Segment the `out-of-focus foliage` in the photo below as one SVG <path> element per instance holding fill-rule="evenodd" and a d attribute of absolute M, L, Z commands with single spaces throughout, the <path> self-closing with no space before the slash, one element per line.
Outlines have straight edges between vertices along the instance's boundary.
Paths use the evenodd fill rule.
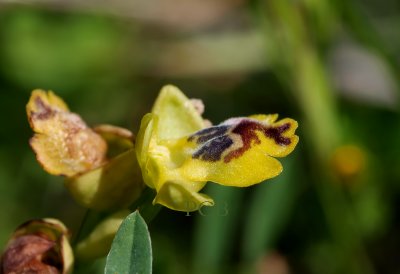
<path fill-rule="evenodd" d="M 25 111 L 25 105 L 33 89 L 55 90 L 91 128 L 103 122 L 118 125 L 137 133 L 142 116 L 148 112 L 161 86 L 172 83 L 182 88 L 189 97 L 201 98 L 205 105 L 204 117 L 216 125 L 228 116 L 244 116 L 254 113 L 279 113 L 281 117 L 291 117 L 298 121 L 300 141 L 294 153 L 284 160 L 285 169 L 281 176 L 248 189 L 228 188 L 210 184 L 203 191 L 214 198 L 215 206 L 194 213 L 174 212 L 164 208 L 149 225 L 153 247 L 154 273 L 295 273 L 395 273 L 400 271 L 398 247 L 399 243 L 400 173 L 399 64 L 400 41 L 398 36 L 400 7 L 396 1 L 324 0 L 191 1 L 161 0 L 153 5 L 144 0 L 103 3 L 73 1 L 58 3 L 48 1 L 0 2 L 0 215 L 0 246 L 4 247 L 15 227 L 26 220 L 50 216 L 62 220 L 71 230 L 74 237 L 85 211 L 70 198 L 62 184 L 62 179 L 46 174 L 38 165 L 28 143 L 31 133 Z M 102 273 L 104 261 L 98 261 L 100 272 L 79 270 L 83 273 Z"/>

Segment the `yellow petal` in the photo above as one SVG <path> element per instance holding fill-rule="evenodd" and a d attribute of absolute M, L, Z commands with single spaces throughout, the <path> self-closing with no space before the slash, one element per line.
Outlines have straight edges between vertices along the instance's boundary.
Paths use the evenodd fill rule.
<path fill-rule="evenodd" d="M 204 194 L 194 192 L 186 188 L 187 185 L 191 185 L 183 182 L 180 183 L 166 182 L 157 193 L 157 195 L 152 203 L 156 204 L 157 203 L 167 207 L 173 210 L 188 212 L 196 211 L 203 206 L 213 206 L 214 202 L 211 198 Z"/>
<path fill-rule="evenodd" d="M 135 148 L 138 161 L 142 171 L 142 176 L 144 181 L 148 186 L 157 190 L 158 191 L 166 181 L 181 181 L 180 175 L 176 169 L 182 165 L 182 163 L 186 158 L 186 149 L 184 146 L 187 142 L 174 142 L 177 140 L 172 140 L 175 147 L 171 149 L 167 144 L 171 142 L 167 140 L 159 141 L 155 133 L 157 131 L 160 119 L 156 114 L 146 114 L 142 120 Z M 199 182 L 197 183 L 189 184 L 187 187 L 190 191 L 197 192 L 204 187 L 205 182 Z"/>
<path fill-rule="evenodd" d="M 184 155 L 179 151 L 184 151 L 183 143 L 175 142 L 175 153 L 170 153 L 168 147 L 163 143 L 168 141 L 159 141 L 155 133 L 157 130 L 160 120 L 156 114 L 146 114 L 142 121 L 136 144 L 136 152 L 137 158 L 140 164 L 144 181 L 149 187 L 156 189 L 157 193 L 154 203 L 159 203 L 171 209 L 187 212 L 197 210 L 200 206 L 213 204 L 212 200 L 205 195 L 197 193 L 204 187 L 205 182 L 183 182 L 177 168 L 185 157 L 179 158 Z"/>
<path fill-rule="evenodd" d="M 204 127 L 205 125 L 204 121 L 196 107 L 197 102 L 195 104 L 184 95 L 177 87 L 171 85 L 167 85 L 162 88 L 158 97 L 152 109 L 152 113 L 157 115 L 160 119 L 157 131 L 157 136 L 159 140 L 179 138 L 190 134 Z"/>
<path fill-rule="evenodd" d="M 135 145 L 137 158 L 142 171 L 142 175 L 145 182 L 148 186 L 157 190 L 161 188 L 165 181 L 170 179 L 174 176 L 173 172 L 169 172 L 174 169 L 176 165 L 175 160 L 170 158 L 171 155 L 166 147 L 161 144 L 163 140 L 174 140 L 190 134 L 200 129 L 205 127 L 205 122 L 200 115 L 203 110 L 202 103 L 198 100 L 189 100 L 177 87 L 170 85 L 163 87 L 152 109 L 152 113 L 148 114 L 143 117 Z"/>
<path fill-rule="evenodd" d="M 62 100 L 51 92 L 47 92 L 40 90 L 34 90 L 26 107 L 30 124 L 35 133 L 30 142 L 38 160 L 45 170 L 51 174 L 60 175 L 71 176 L 96 168 L 103 164 L 107 148 L 106 142 L 101 137 L 88 127 L 85 123 L 77 114 L 69 112 L 68 108 Z"/>
<path fill-rule="evenodd" d="M 147 159 L 148 155 L 148 152 L 151 140 L 153 139 L 154 129 L 154 123 L 157 123 L 153 114 L 149 113 L 142 118 L 140 127 L 139 131 L 137 135 L 135 147 L 137 159 L 142 169 L 143 168 Z"/>
<path fill-rule="evenodd" d="M 275 123 L 271 123 L 276 120 L 277 116 L 264 116 L 258 115 L 257 119 L 251 118 L 233 118 L 226 121 L 219 125 L 201 130 L 187 138 L 187 146 L 192 148 L 192 152 L 180 168 L 180 172 L 186 180 L 199 182 L 210 181 L 224 185 L 231 186 L 246 187 L 276 176 L 282 171 L 282 167 L 279 161 L 270 156 L 280 157 L 285 156 L 293 150 L 298 141 L 298 136 L 293 134 L 297 126 L 297 122 L 291 119 L 284 119 Z"/>
<path fill-rule="evenodd" d="M 294 149 L 299 141 L 299 137 L 295 133 L 296 128 L 297 130 L 298 125 L 297 121 L 289 118 L 285 118 L 274 123 L 270 127 L 271 131 L 270 133 L 270 137 L 265 137 L 262 143 L 266 152 L 271 156 L 276 157 L 284 157 L 291 153 Z M 279 139 L 283 139 L 283 143 L 279 144 Z M 271 137 L 276 136 L 276 139 L 272 138 Z"/>
<path fill-rule="evenodd" d="M 163 146 L 156 146 L 151 149 L 149 155 L 147 163 L 146 161 L 145 171 L 142 170 L 142 173 L 145 172 L 144 178 L 145 182 L 149 181 L 147 185 L 159 191 L 165 183 L 172 182 L 179 184 L 183 184 L 186 190 L 190 192 L 198 192 L 205 186 L 206 182 L 200 181 L 182 181 L 182 176 L 179 171 L 184 159 L 183 155 L 180 151 L 173 153 L 170 152 L 167 147 Z M 170 156 L 175 155 L 174 158 Z"/>
<path fill-rule="evenodd" d="M 263 122 L 264 123 L 269 125 L 275 122 L 278 118 L 278 114 L 267 114 L 269 115 L 261 114 L 254 114 L 256 115 L 251 115 L 247 118 L 250 118 L 258 120 Z"/>
<path fill-rule="evenodd" d="M 221 161 L 210 163 L 195 159 L 187 163 L 182 169 L 183 177 L 191 180 L 210 181 L 227 186 L 244 187 L 250 186 L 261 182 L 267 179 L 273 178 L 281 173 L 283 168 L 280 162 L 274 158 L 258 152 L 253 149 L 243 156 L 228 163 Z"/>

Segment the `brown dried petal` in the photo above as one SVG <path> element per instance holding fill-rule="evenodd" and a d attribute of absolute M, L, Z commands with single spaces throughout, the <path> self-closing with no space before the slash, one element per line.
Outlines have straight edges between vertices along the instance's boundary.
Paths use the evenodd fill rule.
<path fill-rule="evenodd" d="M 20 269 L 18 271 L 14 271 L 9 274 L 16 274 L 60 274 L 60 271 L 56 268 L 52 266 L 45 264 L 35 260 L 32 260 L 26 264 Z"/>
<path fill-rule="evenodd" d="M 54 219 L 42 219 L 26 222 L 16 229 L 2 256 L 0 267 L 0 273 L 4 274 L 19 273 L 23 274 L 34 273 L 48 274 L 59 273 L 65 274 L 71 272 L 73 261 L 73 254 L 67 238 L 69 232 L 62 223 Z"/>
<path fill-rule="evenodd" d="M 133 148 L 134 142 L 135 137 L 132 132 L 127 129 L 111 125 L 106 124 L 102 124 L 97 126 L 92 129 L 103 138 L 107 143 L 107 158 L 113 158 L 128 150 Z"/>
<path fill-rule="evenodd" d="M 47 93 L 41 90 L 34 90 L 27 105 L 27 113 L 30 124 L 36 134 L 31 138 L 30 143 L 36 154 L 38 160 L 43 166 L 46 171 L 52 174 L 59 175 L 71 176 L 97 168 L 104 163 L 107 146 L 106 142 L 96 133 L 86 125 L 79 115 L 69 112 L 68 108 L 64 102 L 50 91 Z"/>
<path fill-rule="evenodd" d="M 26 235 L 14 239 L 9 245 L 3 256 L 2 262 L 3 274 L 16 273 L 37 273 L 46 274 L 61 273 L 57 268 L 61 268 L 55 260 L 51 258 L 57 257 L 54 248 L 56 243 L 42 236 L 34 235 Z"/>
<path fill-rule="evenodd" d="M 94 126 L 94 131 L 101 135 L 109 136 L 109 138 L 116 138 L 129 140 L 133 141 L 134 137 L 133 133 L 127 129 L 112 125 L 106 124 L 102 124 L 95 127 Z"/>

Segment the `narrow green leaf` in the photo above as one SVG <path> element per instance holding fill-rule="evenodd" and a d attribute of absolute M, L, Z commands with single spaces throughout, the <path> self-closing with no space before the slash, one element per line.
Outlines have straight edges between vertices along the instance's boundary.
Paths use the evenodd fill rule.
<path fill-rule="evenodd" d="M 146 223 L 137 210 L 126 218 L 121 225 L 114 239 L 106 261 L 105 274 L 143 274 L 152 273 L 152 258 L 151 241 L 148 229 Z"/>
<path fill-rule="evenodd" d="M 237 227 L 237 222 L 240 217 L 240 202 L 244 193 L 242 189 L 238 188 L 229 188 L 215 184 L 210 184 L 207 188 L 207 194 L 214 198 L 215 203 L 214 207 L 204 208 L 198 214 L 196 222 L 195 241 L 194 248 L 193 269 L 192 273 L 206 273 L 210 274 L 219 273 L 225 273 L 223 264 L 230 255 L 235 243 L 233 240 L 234 234 Z"/>
<path fill-rule="evenodd" d="M 244 259 L 251 262 L 255 260 L 265 252 L 272 248 L 281 231 L 287 223 L 293 208 L 295 200 L 299 191 L 299 184 L 295 177 L 297 173 L 295 162 L 296 158 L 291 158 L 282 160 L 284 167 L 283 173 L 269 182 L 265 182 L 260 185 L 252 198 L 244 229 L 243 253 Z"/>

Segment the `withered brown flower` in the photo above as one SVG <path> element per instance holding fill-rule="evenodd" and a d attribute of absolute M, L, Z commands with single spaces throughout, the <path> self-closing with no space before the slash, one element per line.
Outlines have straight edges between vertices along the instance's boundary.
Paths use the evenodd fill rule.
<path fill-rule="evenodd" d="M 68 239 L 68 230 L 60 221 L 53 219 L 40 219 L 29 221 L 21 225 L 13 234 L 1 258 L 1 263 L 0 274 L 36 273 L 45 274 L 63 274 L 70 273 L 72 269 L 73 259 L 73 254 Z"/>
<path fill-rule="evenodd" d="M 87 126 L 79 115 L 70 111 L 66 103 L 51 91 L 34 90 L 26 107 L 29 123 L 35 133 L 30 142 L 38 161 L 49 174 L 66 176 L 65 185 L 77 202 L 86 207 L 98 210 L 106 210 L 123 208 L 129 205 L 138 198 L 144 186 L 140 174 L 140 170 L 135 156 L 134 143 L 134 136 L 129 130 L 111 125 L 100 125 L 93 129 Z"/>

